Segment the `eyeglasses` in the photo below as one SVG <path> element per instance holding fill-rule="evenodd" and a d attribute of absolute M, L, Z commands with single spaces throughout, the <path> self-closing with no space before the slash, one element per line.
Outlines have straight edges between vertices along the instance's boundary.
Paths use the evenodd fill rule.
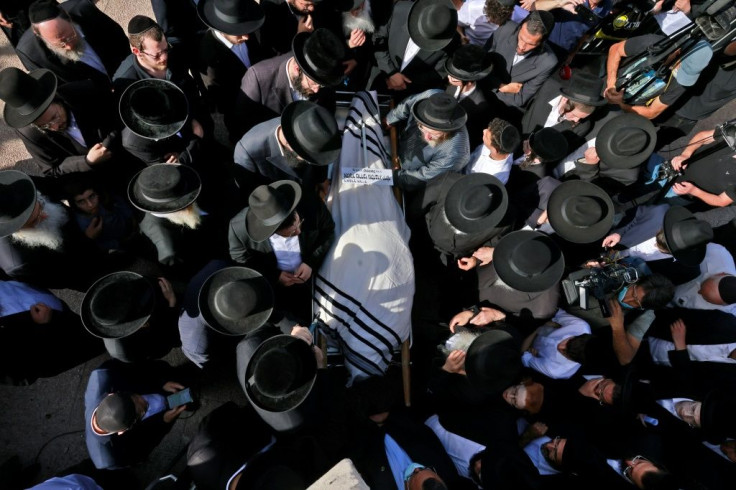
<path fill-rule="evenodd" d="M 631 464 L 626 467 L 623 471 L 623 475 L 629 482 L 634 483 L 631 476 L 634 467 L 638 465 L 641 462 L 649 462 L 649 460 L 641 455 L 637 455 L 631 460 Z"/>
<path fill-rule="evenodd" d="M 160 53 L 153 54 L 146 52 L 142 49 L 139 49 L 140 53 L 144 54 L 152 59 L 156 61 L 158 61 L 165 55 L 167 55 L 172 48 L 171 44 L 167 42 L 167 47 L 159 52 Z"/>
<path fill-rule="evenodd" d="M 412 472 L 407 475 L 405 475 L 405 480 L 404 478 L 406 488 L 409 488 L 409 483 L 412 478 L 418 473 L 421 471 L 427 470 L 432 472 L 436 474 L 436 470 L 432 467 L 428 467 L 420 465 L 417 465 L 413 470 Z"/>
<path fill-rule="evenodd" d="M 604 388 L 608 385 L 606 384 L 605 379 L 600 382 L 599 382 L 594 391 L 600 405 L 603 406 L 605 403 L 604 392 Z"/>
<path fill-rule="evenodd" d="M 35 125 L 38 129 L 45 130 L 49 130 L 54 127 L 58 127 L 62 120 L 62 114 L 61 109 L 58 104 L 53 104 L 56 110 L 54 115 L 51 120 L 44 124 L 40 125 Z"/>
<path fill-rule="evenodd" d="M 552 451 L 548 447 L 549 443 L 542 445 L 540 449 L 544 457 L 550 462 L 556 464 L 558 463 L 558 447 L 560 443 L 561 437 L 557 435 L 552 442 Z"/>
<path fill-rule="evenodd" d="M 59 39 L 60 40 L 54 43 L 48 43 L 51 44 L 57 47 L 61 48 L 65 48 L 70 45 L 73 41 L 77 39 L 77 34 L 76 29 L 74 29 L 72 34 L 63 38 Z"/>

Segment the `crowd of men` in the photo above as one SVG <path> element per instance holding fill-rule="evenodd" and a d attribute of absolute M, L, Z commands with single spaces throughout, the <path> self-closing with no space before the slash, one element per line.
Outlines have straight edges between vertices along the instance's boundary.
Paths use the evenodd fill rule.
<path fill-rule="evenodd" d="M 0 170 L 0 374 L 4 384 L 24 385 L 55 376 L 104 352 L 110 357 L 90 374 L 85 395 L 85 440 L 92 465 L 77 467 L 33 488 L 146 488 L 132 476 L 185 410 L 195 410 L 197 375 L 214 369 L 243 390 L 248 404 L 227 403 L 207 413 L 188 446 L 185 472 L 147 487 L 243 490 L 306 488 L 346 457 L 371 489 L 457 489 L 727 489 L 736 483 L 736 124 L 727 120 L 693 134 L 696 125 L 736 98 L 736 5 L 728 0 L 625 1 L 597 0 L 151 0 L 155 18 L 137 14 L 122 27 L 87 0 L 19 0 L 0 4 L 0 24 L 25 68 L 0 71 L 3 118 L 32 155 L 37 171 Z M 373 90 L 395 102 L 380 124 L 397 138 L 393 185 L 402 191 L 415 271 L 412 323 L 411 410 L 400 403 L 401 383 L 391 367 L 382 377 L 348 372 L 324 350 L 313 304 L 314 280 L 338 237 L 327 201 L 343 145 L 337 103 L 342 91 Z M 187 376 L 160 359 L 178 347 L 194 367 Z M 79 316 L 48 289 L 71 289 L 83 294 Z M 351 348 L 331 335 L 330 348 Z M 385 340 L 389 353 L 399 342 Z"/>

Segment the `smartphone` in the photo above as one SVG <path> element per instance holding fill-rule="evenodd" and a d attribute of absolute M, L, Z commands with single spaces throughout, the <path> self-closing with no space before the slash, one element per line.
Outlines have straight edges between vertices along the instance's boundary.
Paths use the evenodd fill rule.
<path fill-rule="evenodd" d="M 171 409 L 193 402 L 190 389 L 186 388 L 178 392 L 170 395 L 166 397 L 167 408 Z"/>

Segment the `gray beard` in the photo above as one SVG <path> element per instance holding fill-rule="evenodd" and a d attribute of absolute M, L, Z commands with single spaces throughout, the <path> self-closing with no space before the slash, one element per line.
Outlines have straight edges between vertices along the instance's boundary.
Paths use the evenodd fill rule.
<path fill-rule="evenodd" d="M 303 97 L 308 101 L 314 94 L 307 89 L 303 87 L 302 82 L 304 77 L 306 76 L 303 71 L 300 70 L 296 78 L 292 80 L 292 84 L 295 90 Z"/>
<path fill-rule="evenodd" d="M 151 213 L 155 216 L 164 218 L 168 220 L 172 223 L 180 226 L 195 230 L 201 225 L 201 218 L 200 209 L 196 202 L 186 208 L 176 212 L 163 214 Z"/>
<path fill-rule="evenodd" d="M 64 63 L 77 62 L 81 60 L 81 57 L 86 46 L 86 41 L 77 33 L 78 46 L 73 50 L 67 50 L 50 44 L 43 40 L 48 49 L 56 55 Z"/>
<path fill-rule="evenodd" d="M 62 205 L 46 201 L 42 212 L 47 213 L 47 218 L 39 223 L 33 228 L 19 230 L 11 235 L 12 239 L 17 242 L 31 248 L 44 247 L 54 250 L 58 250 L 62 248 L 63 242 L 63 237 L 61 229 L 68 221 L 68 216 L 65 209 Z"/>
<path fill-rule="evenodd" d="M 353 29 L 358 29 L 362 30 L 367 34 L 372 34 L 375 30 L 375 25 L 371 17 L 370 7 L 367 3 L 365 7 L 358 16 L 354 16 L 349 12 L 344 12 L 342 15 L 342 25 L 345 36 L 349 36 Z"/>

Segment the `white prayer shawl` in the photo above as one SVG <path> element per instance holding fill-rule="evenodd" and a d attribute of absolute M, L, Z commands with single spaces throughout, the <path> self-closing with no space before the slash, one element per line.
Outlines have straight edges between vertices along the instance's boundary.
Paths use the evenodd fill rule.
<path fill-rule="evenodd" d="M 410 232 L 390 186 L 342 183 L 341 167 L 364 168 L 390 168 L 387 164 L 390 159 L 381 127 L 374 93 L 358 92 L 352 102 L 345 128 L 340 160 L 333 170 L 332 184 L 327 203 L 336 225 L 335 231 L 336 239 L 315 280 L 314 305 L 315 315 L 331 329 L 328 334 L 338 343 L 350 375 L 349 386 L 353 381 L 385 373 L 394 353 L 411 332 L 410 317 L 415 289 L 413 262 L 408 246 Z M 362 148 L 361 121 L 365 121 L 366 149 Z"/>

